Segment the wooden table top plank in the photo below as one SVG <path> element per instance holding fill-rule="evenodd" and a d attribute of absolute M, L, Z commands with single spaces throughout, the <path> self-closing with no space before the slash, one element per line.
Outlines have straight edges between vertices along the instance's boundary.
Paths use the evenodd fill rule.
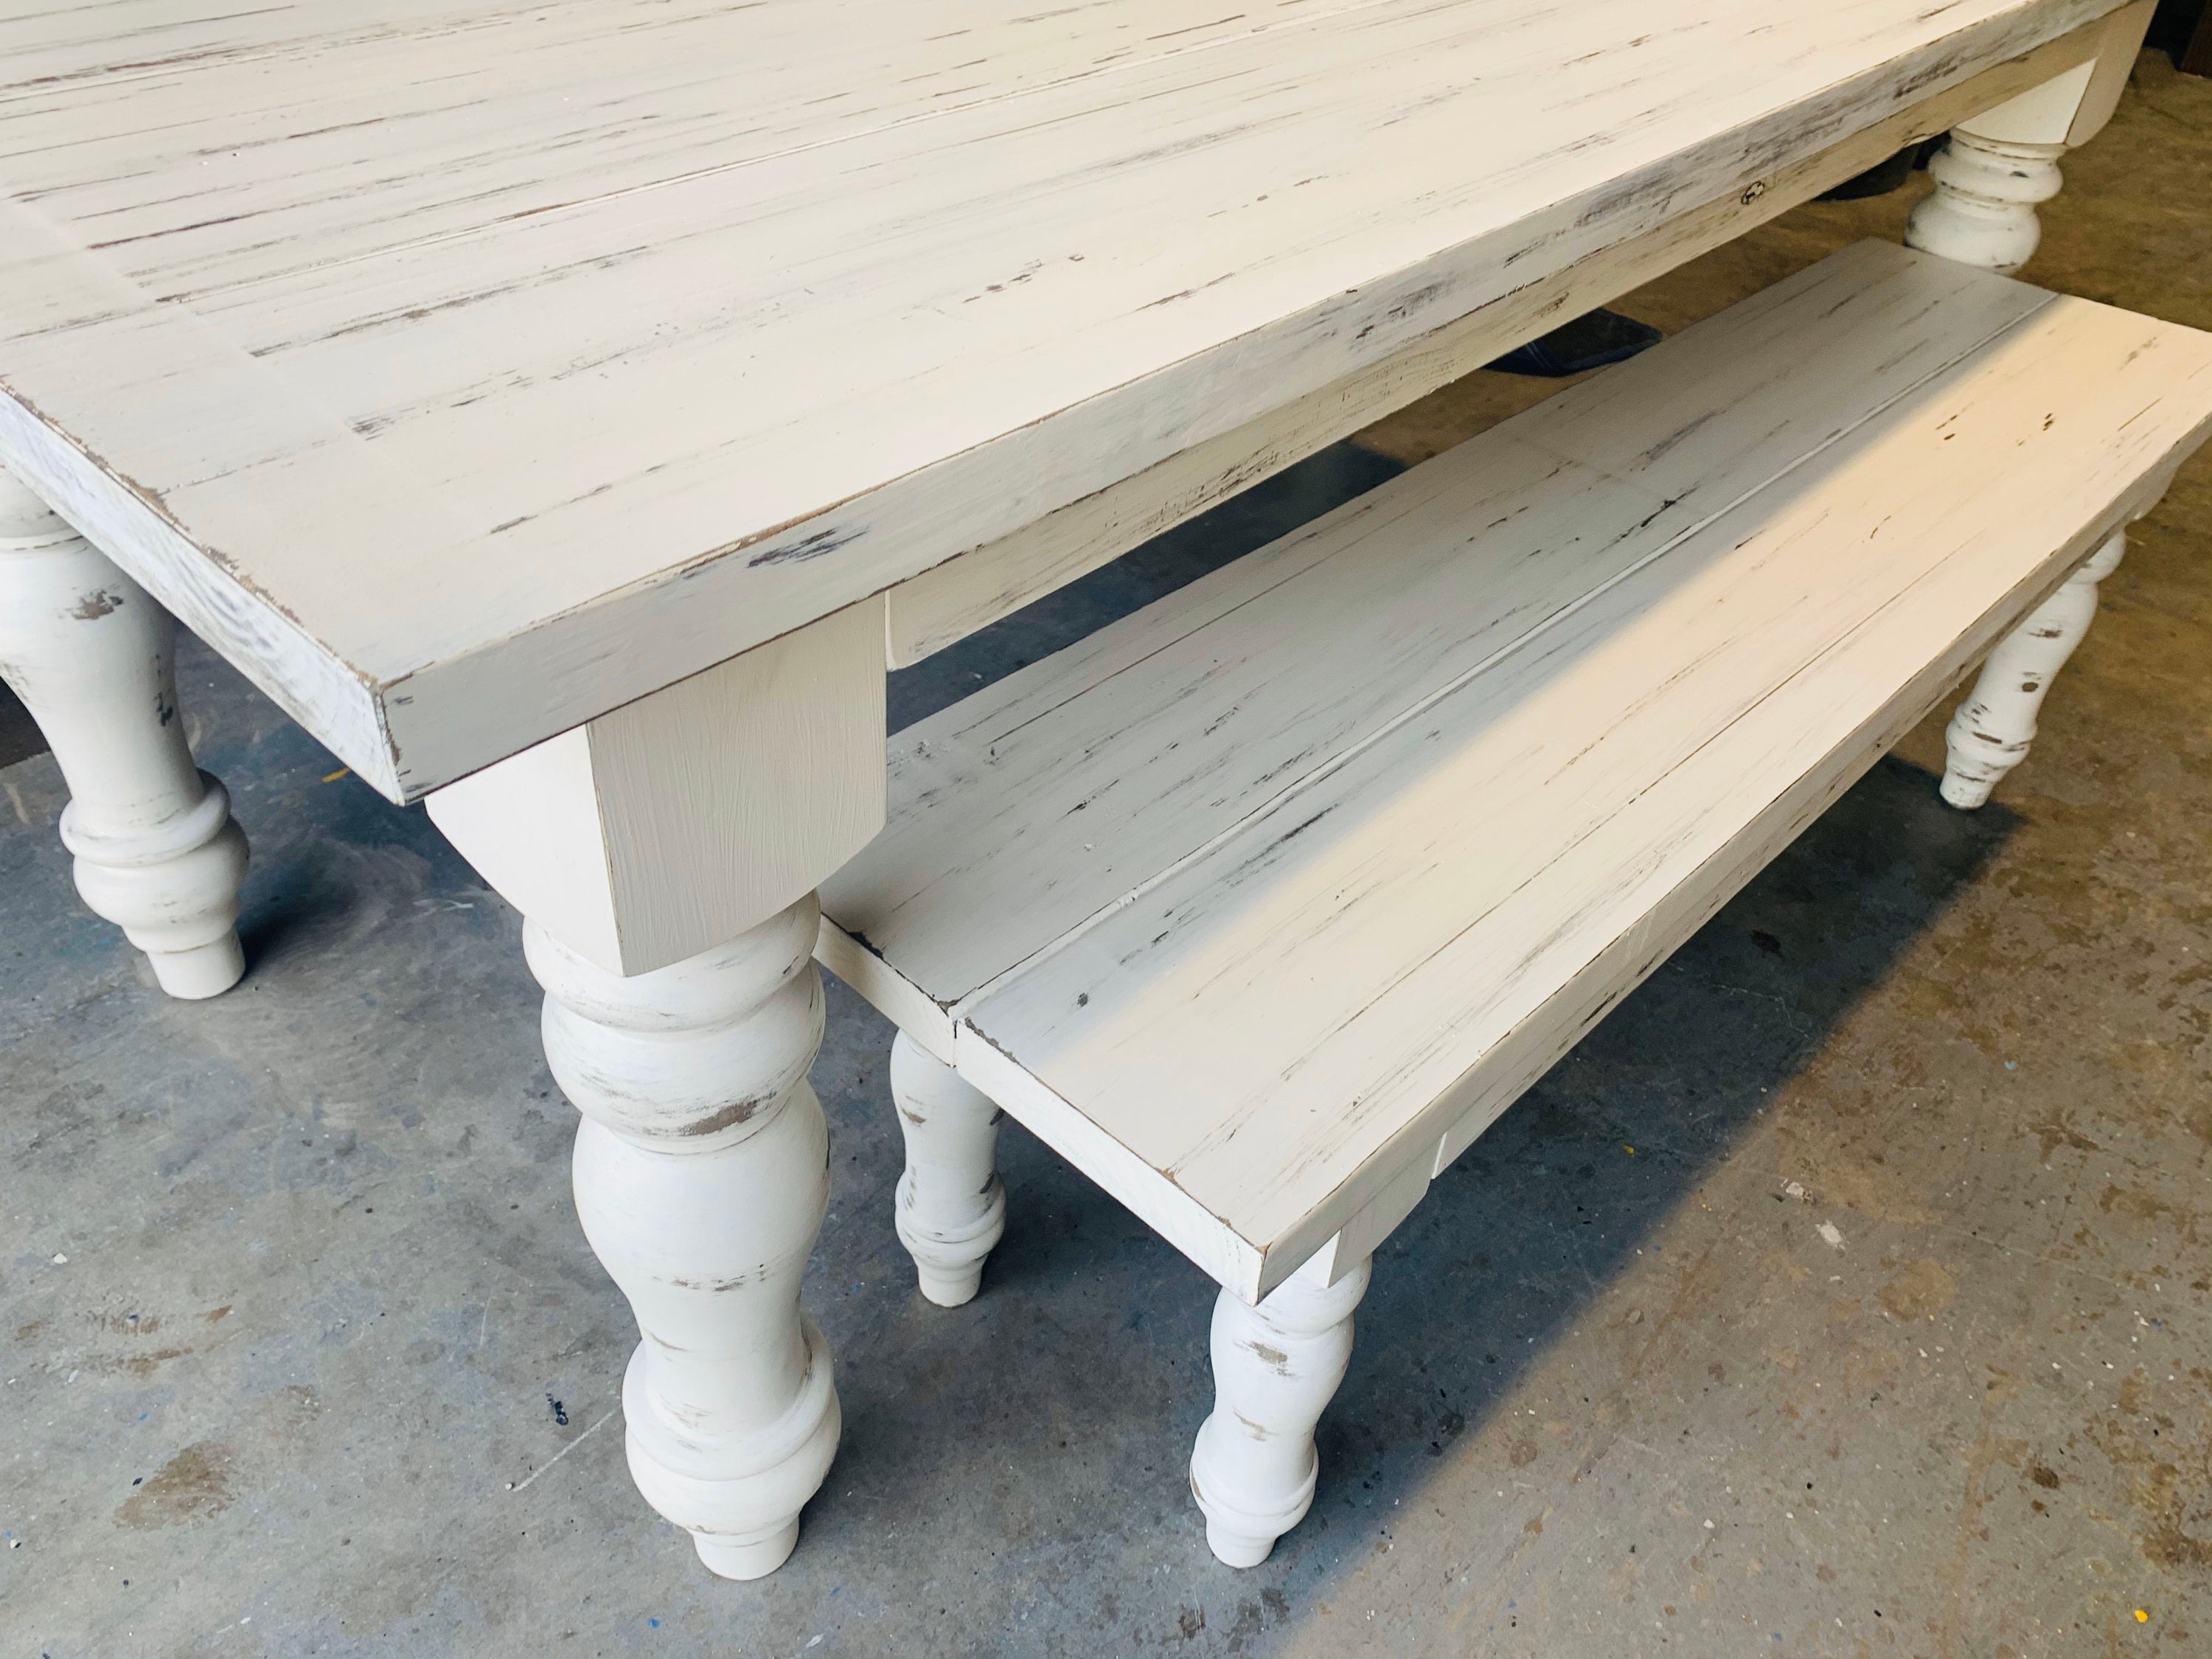
<path fill-rule="evenodd" d="M 1826 9 L 1736 0 L 1656 13 L 1645 0 L 1358 0 L 1259 7 L 1188 30 L 1159 0 L 1098 0 L 1053 19 L 994 0 L 940 9 L 933 40 L 908 6 L 684 3 L 643 31 L 623 7 L 385 4 L 318 30 L 307 7 L 228 21 L 193 4 L 63 9 L 1 93 L 0 451 L 380 787 L 410 797 L 888 586 L 1391 353 L 1492 298 L 2113 9 L 2113 0 L 1855 0 Z"/>
<path fill-rule="evenodd" d="M 641 24 L 629 9 L 598 3 L 508 17 L 471 29 L 392 33 L 338 50 L 295 45 L 278 65 L 263 57 L 188 58 L 134 81 L 120 121 L 100 106 L 116 94 L 100 77 L 0 91 L 0 149 L 17 191 L 58 198 L 69 218 L 99 227 L 94 248 L 144 246 L 131 270 L 164 299 L 266 275 L 303 256 L 319 265 L 722 168 L 740 167 L 1202 46 L 1224 34 L 1258 33 L 1378 0 L 1267 0 L 1234 18 L 1193 27 L 1174 0 L 1128 0 L 1116 7 L 1117 28 L 1085 56 L 1070 53 L 1065 22 L 1001 0 L 921 9 L 889 0 L 826 0 L 734 8 L 710 0 L 683 0 Z M 148 166 L 181 174 L 179 189 L 149 198 L 139 171 Z M 422 58 L 434 46 L 438 67 L 426 76 Z"/>

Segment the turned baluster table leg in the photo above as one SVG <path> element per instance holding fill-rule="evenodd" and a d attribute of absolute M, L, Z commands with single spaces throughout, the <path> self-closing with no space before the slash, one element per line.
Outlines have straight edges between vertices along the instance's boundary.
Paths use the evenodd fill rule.
<path fill-rule="evenodd" d="M 229 988 L 244 972 L 235 921 L 248 851 L 221 782 L 195 768 L 179 713 L 173 665 L 174 621 L 164 609 L 10 474 L 0 470 L 0 672 L 39 724 L 71 793 L 60 821 L 60 836 L 75 858 L 75 881 L 86 903 L 146 953 L 163 990 L 180 999 L 205 999 Z"/>
<path fill-rule="evenodd" d="M 2063 180 L 2057 162 L 2067 147 L 2062 143 L 2015 143 L 1981 137 L 1966 125 L 1953 131 L 1948 149 L 1936 155 L 1928 166 L 1937 188 L 1915 208 L 1905 233 L 1907 245 L 1966 264 L 2008 274 L 2024 266 L 2039 246 L 2042 232 L 2035 207 L 2058 194 Z"/>
<path fill-rule="evenodd" d="M 796 1543 L 800 1508 L 824 1480 L 838 1441 L 841 1420 L 827 1343 L 800 1308 L 800 1280 L 829 1200 L 827 1123 L 805 1074 L 823 1035 L 823 995 L 811 957 L 819 911 L 811 896 L 721 947 L 651 973 L 624 978 L 590 963 L 532 923 L 525 936 L 530 965 L 547 992 L 542 1030 L 550 1070 L 583 1116 L 573 1160 L 575 1203 L 587 1239 L 631 1304 L 642 1334 L 622 1389 L 631 1474 L 648 1503 L 692 1534 L 702 1561 L 725 1577 L 757 1578 L 781 1565 Z"/>
<path fill-rule="evenodd" d="M 1322 1253 L 1255 1307 L 1224 1288 L 1217 1302 L 1210 1337 L 1217 1404 L 1196 1437 L 1189 1472 L 1194 1497 L 1206 1517 L 1209 1547 L 1227 1565 L 1247 1569 L 1265 1561 L 1277 1539 L 1297 1524 L 1311 1508 L 1319 1472 L 1314 1433 L 1321 1414 L 1343 1380 L 1352 1347 L 1352 1314 L 1370 1283 L 1370 1263 L 1364 1259 L 1333 1284 L 1327 1283 Z"/>
<path fill-rule="evenodd" d="M 2058 194 L 2063 180 L 2057 162 L 2067 149 L 2084 144 L 2108 122 L 2142 42 L 2154 8 L 2147 0 L 2107 18 L 2100 56 L 2069 72 L 1954 127 L 1948 149 L 1929 163 L 1936 189 L 1914 209 L 1904 237 L 1909 246 L 1971 265 L 2008 274 L 2027 263 L 2043 234 L 2035 208 Z"/>
<path fill-rule="evenodd" d="M 430 796 L 431 817 L 487 880 L 525 915 L 526 957 L 546 993 L 542 1031 L 551 1072 L 583 1116 L 574 1152 L 574 1200 L 587 1239 L 632 1307 L 641 1336 L 622 1388 L 630 1471 L 647 1502 L 690 1533 L 703 1563 L 721 1577 L 751 1579 L 775 1571 L 793 1549 L 801 1510 L 827 1476 L 841 1426 L 829 1346 L 800 1305 L 800 1281 L 830 1195 L 828 1126 L 806 1075 L 823 1035 L 822 981 L 811 957 L 820 921 L 812 886 L 870 839 L 882 823 L 884 794 L 884 634 L 880 612 L 860 606 L 605 716 Z"/>
<path fill-rule="evenodd" d="M 985 1096 L 902 1031 L 894 1041 L 890 1065 L 890 1085 L 905 1142 L 907 1164 L 897 1189 L 895 1219 L 897 1235 L 916 1262 L 921 1290 L 929 1300 L 946 1308 L 962 1305 L 977 1294 L 985 1259 L 1005 1231 L 1006 1199 L 994 1162 L 1001 1111 Z"/>

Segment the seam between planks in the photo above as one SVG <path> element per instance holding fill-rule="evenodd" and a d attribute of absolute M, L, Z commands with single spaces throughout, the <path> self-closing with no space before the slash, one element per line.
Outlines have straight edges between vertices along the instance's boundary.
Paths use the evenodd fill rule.
<path fill-rule="evenodd" d="M 1487 908 L 1397 972 L 1358 1008 L 1306 1042 L 1304 1053 L 1284 1072 L 1286 1077 L 1328 1042 L 1355 1025 L 1402 984 L 1476 928 L 1515 896 L 1544 880 L 1553 867 L 1590 838 L 1634 811 L 1644 798 L 1733 733 L 1804 679 L 1887 625 L 1888 619 L 1929 583 L 1942 580 L 1946 571 L 1941 564 L 1919 572 L 1859 621 L 1741 708 L 1686 753 L 1667 771 L 1654 777 L 1601 817 L 1591 819 L 1577 836 L 1553 847 L 1543 862 L 1491 902 Z M 1247 1111 L 1221 1122 L 1163 1170 L 1171 1178 L 1248 1126 L 1251 1118 Z M 1557 945 L 1562 934 L 1574 927 L 1578 915 L 1571 913 L 1518 957 L 1508 978 L 1519 976 Z M 1726 843 L 1696 865 L 1683 881 L 1671 884 L 1669 890 L 1690 884 L 1698 873 L 1727 851 Z M 1654 848 L 1654 867 L 1663 864 L 1672 846 L 1662 842 Z M 1890 708 L 1887 704 L 1866 724 L 1882 725 Z M 1401 1061 L 1392 1075 L 1377 1080 L 1378 1090 L 1402 1072 L 1407 1061 Z M 2054 580 L 2041 584 L 2045 596 L 2060 583 Z M 2016 615 L 2024 615 L 2034 607 L 2033 602 L 2021 605 Z M 2065 567 L 2069 573 L 2087 554 L 2087 550 Z M 1348 1115 L 1362 1097 L 1356 1097 L 1346 1105 Z M 1369 1158 L 1386 1156 L 1388 1142 Z M 1641 916 L 1631 919 L 1630 927 L 1643 924 Z M 2092 537 L 2090 552 L 2102 537 Z M 1837 749 L 1851 746 L 1848 738 Z M 1693 833 L 1693 824 L 1680 833 Z"/>
<path fill-rule="evenodd" d="M 1856 726 L 1850 734 L 1828 751 L 1830 755 L 1865 744 L 1869 732 L 1887 730 L 1891 735 L 1879 741 L 1861 763 L 1815 793 L 1814 799 L 1802 804 L 1790 814 L 1797 822 L 1785 839 L 1792 840 L 1819 814 L 1826 810 L 1884 754 L 1887 753 L 1899 738 L 1940 701 L 1946 688 L 1957 684 L 1957 674 L 1945 674 L 1941 686 L 1923 696 L 1913 694 L 1929 671 L 1926 668 L 1880 709 Z M 1922 588 L 1943 578 L 1943 568 L 1940 565 L 1920 572 L 1868 616 L 1742 709 L 1684 757 L 1685 763 L 1726 737 L 1735 726 L 1755 714 L 1806 675 L 1819 669 L 1833 658 L 1852 648 L 1865 635 L 1911 601 Z M 2126 504 L 2138 496 L 2140 482 L 2120 489 L 2112 503 L 2088 521 L 2106 526 L 2085 537 L 2077 532 L 2069 541 L 2084 544 L 2076 553 L 2060 564 L 2046 566 L 2039 577 L 2024 579 L 2008 593 L 2012 603 L 2000 607 L 2007 613 L 2007 621 L 1988 630 L 1991 641 L 2002 638 L 2006 632 L 2058 588 L 2110 532 L 2109 520 L 2114 506 L 2121 507 L 2124 522 Z M 1417 1152 L 1437 1138 L 1425 1110 L 1369 1152 L 1333 1191 L 1342 1191 L 1381 1163 L 1410 1167 L 1403 1154 L 1408 1150 Z M 1735 856 L 1737 842 L 1765 817 L 1764 811 L 1705 856 L 1692 871 L 1669 888 L 1670 894 L 1695 884 L 1698 876 L 1716 865 Z M 1657 953 L 1598 1010 L 1599 1016 L 1612 1010 L 1681 945 L 1679 941 Z M 1163 1171 L 1170 1180 L 1200 1152 L 1218 1147 L 1223 1132 L 1233 1134 L 1237 1128 L 1250 1121 L 1248 1115 L 1224 1126 Z M 1746 870 L 1710 903 L 1703 907 L 1703 915 L 1708 920 L 1771 860 L 1763 860 Z M 1598 946 L 1592 961 L 1597 960 L 1638 929 L 1647 926 L 1658 906 L 1655 905 L 1650 911 L 1632 920 L 1628 927 Z M 1391 983 L 1395 987 L 1446 949 L 1470 929 L 1463 928 L 1423 957 L 1422 962 L 1396 976 Z M 1671 770 L 1667 775 L 1655 779 L 1602 822 L 1611 823 L 1674 774 Z M 1332 1029 L 1333 1033 L 1346 1030 L 1389 994 L 1389 988 L 1366 1001 L 1359 1010 Z M 1558 857 L 1588 838 L 1587 832 L 1515 887 L 1517 893 L 1540 878 Z M 1558 929 L 1520 957 L 1519 967 L 1523 969 L 1554 942 Z M 1492 1101 L 1487 1122 L 1493 1124 L 1520 1093 L 1517 1090 L 1512 1097 L 1501 1102 Z M 1482 1064 L 1480 1059 L 1462 1072 L 1445 1092 L 1461 1086 Z M 1571 1047 L 1597 1024 L 1596 1017 L 1582 1022 L 1566 1047 Z M 1962 639 L 1987 628 L 1987 617 L 1990 612 L 1963 631 Z M 1784 799 L 1805 781 L 1802 776 L 1784 791 Z M 1440 1139 L 1446 1141 L 1455 1131 L 1455 1125 L 1446 1125 Z M 1909 705 L 1914 712 L 1901 721 L 1898 718 L 1899 710 Z M 1550 994 L 1540 1007 L 1548 1006 L 1566 987 Z M 1975 648 L 1975 659 L 1986 652 L 1988 641 Z M 2212 422 L 2199 422 L 2198 434 L 2212 427 Z M 1445 1167 L 1440 1164 L 1431 1173 L 1431 1179 Z M 1816 762 L 1808 773 L 1818 771 L 1820 763 Z M 1694 927 L 1681 935 L 1686 940 Z M 1479 1130 L 1468 1144 L 1480 1137 Z M 1603 825 L 1593 824 L 1590 834 Z M 1480 925 L 1479 917 L 1468 928 Z M 1463 1146 L 1455 1158 L 1466 1152 Z M 1657 904 L 1666 902 L 1663 895 Z"/>
<path fill-rule="evenodd" d="M 1782 467 L 1692 522 L 1650 552 L 1574 599 L 1366 734 L 1264 799 L 1206 840 L 952 1002 L 947 1012 L 957 1024 L 972 1025 L 971 1012 L 992 994 L 1016 981 L 1243 832 L 1252 823 L 1296 795 L 1330 776 L 1507 658 L 1536 641 L 1715 523 L 1790 475 L 1893 407 L 2043 313 L 2058 297 L 2046 293 L 2033 307 L 1990 332 L 1809 448 Z M 1669 498 L 1656 511 L 1663 511 L 1680 498 Z"/>
<path fill-rule="evenodd" d="M 684 170 L 662 178 L 499 216 L 489 221 L 258 276 L 181 290 L 162 296 L 166 302 L 184 303 L 250 291 L 254 288 L 494 234 L 519 222 L 568 214 L 878 137 L 938 119 L 1014 103 L 1132 70 L 1147 68 L 1221 47 L 1308 27 L 1395 3 L 1395 0 L 1353 0 L 1336 9 L 1317 11 L 1144 56 L 1132 56 L 992 95 L 917 111 L 884 122 L 727 161 Z"/>

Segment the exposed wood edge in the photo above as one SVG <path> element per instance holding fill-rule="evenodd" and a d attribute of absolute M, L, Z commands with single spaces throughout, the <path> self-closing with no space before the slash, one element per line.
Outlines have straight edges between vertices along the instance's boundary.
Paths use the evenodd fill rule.
<path fill-rule="evenodd" d="M 815 955 L 821 963 L 935 1058 L 949 1066 L 955 1064 L 955 1036 L 952 1018 L 924 992 L 890 967 L 879 955 L 842 929 L 826 913 L 822 916 Z"/>
<path fill-rule="evenodd" d="M 1054 1093 L 969 1023 L 963 1021 L 957 1036 L 955 1064 L 961 1075 L 1060 1153 L 1225 1288 L 1252 1304 L 1261 1299 L 1265 1265 L 1261 1253 L 1164 1174 Z"/>
<path fill-rule="evenodd" d="M 0 462 L 150 592 L 198 636 L 223 656 L 362 778 L 395 802 L 402 799 L 402 787 L 379 701 L 356 674 L 185 539 L 167 520 L 63 440 L 4 387 L 0 387 Z"/>
<path fill-rule="evenodd" d="M 1715 199 L 1646 234 L 1600 251 L 1426 335 L 1402 351 L 1044 517 L 1018 532 L 928 569 L 889 589 L 887 652 L 892 667 L 908 666 L 1464 374 L 1544 331 L 1554 319 L 1598 306 L 1801 204 L 1897 152 L 2100 57 L 2115 19 L 2107 16 L 1928 98 L 1764 180 Z"/>

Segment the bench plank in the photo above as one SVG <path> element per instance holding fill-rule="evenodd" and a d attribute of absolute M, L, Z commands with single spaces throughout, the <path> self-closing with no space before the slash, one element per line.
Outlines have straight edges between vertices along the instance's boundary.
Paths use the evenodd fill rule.
<path fill-rule="evenodd" d="M 2047 294 L 1869 243 L 1729 311 L 1592 383 L 1469 441 L 1451 466 L 1425 466 L 1050 658 L 985 689 L 896 739 L 890 759 L 893 801 L 910 804 L 869 853 L 828 889 L 872 948 L 946 1010 L 1246 816 L 1310 768 L 1449 684 L 1528 627 L 1587 594 L 2048 301 Z M 1025 809 L 990 819 L 928 809 L 982 787 Z M 1787 376 L 1793 366 L 1826 383 L 1826 396 L 1808 404 Z M 1652 430 L 1659 404 L 1683 410 L 1683 433 Z M 1874 330 L 1895 344 L 1882 360 L 1866 362 L 1863 343 Z M 1209 711 L 1194 726 L 1175 717 L 1182 704 Z M 1068 732 L 1112 734 L 1103 745 L 1062 738 Z M 1110 840 L 1084 813 L 1110 812 Z M 1657 471 L 1636 452 L 1659 451 Z"/>
<path fill-rule="evenodd" d="M 1870 763 L 2112 527 L 2148 501 L 2212 422 L 2212 338 L 1876 244 L 1868 244 L 1434 462 L 1251 561 L 1251 571 L 1164 599 L 1108 639 L 1024 671 L 987 710 L 962 704 L 904 736 L 918 767 L 895 769 L 893 826 L 825 895 L 825 910 L 949 1010 L 954 1063 L 1231 1287 L 1256 1298 L 1358 1217 L 1379 1239 L 1441 1166 Z M 955 899 L 916 878 L 935 849 L 976 841 Z M 1106 879 L 1077 856 L 1050 861 L 1091 812 L 1093 843 L 1118 855 Z M 1055 791 L 1089 780 L 1083 814 Z"/>

